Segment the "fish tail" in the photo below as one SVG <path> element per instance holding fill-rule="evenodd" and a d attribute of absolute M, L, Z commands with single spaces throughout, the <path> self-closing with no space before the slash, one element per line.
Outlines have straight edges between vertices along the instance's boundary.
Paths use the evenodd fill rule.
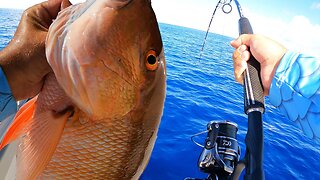
<path fill-rule="evenodd" d="M 13 121 L 3 138 L 0 142 L 0 150 L 15 140 L 25 132 L 24 130 L 27 125 L 30 124 L 31 121 L 35 110 L 37 97 L 35 97 L 22 106 L 15 116 Z"/>

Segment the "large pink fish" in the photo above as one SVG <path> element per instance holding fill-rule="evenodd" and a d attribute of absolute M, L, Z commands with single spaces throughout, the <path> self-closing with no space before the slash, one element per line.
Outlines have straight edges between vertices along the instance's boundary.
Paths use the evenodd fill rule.
<path fill-rule="evenodd" d="M 6 136 L 2 139 L 0 149 L 21 135 L 18 148 L 17 159 L 17 179 L 138 179 L 146 166 L 155 142 L 164 104 L 166 83 L 165 61 L 162 42 L 156 18 L 151 6 L 150 0 L 89 0 L 85 3 L 71 6 L 61 12 L 50 28 L 48 35 L 46 47 L 47 59 L 54 72 L 48 75 L 43 88 L 39 95 L 23 106 L 17 114 L 13 123 L 8 130 Z"/>

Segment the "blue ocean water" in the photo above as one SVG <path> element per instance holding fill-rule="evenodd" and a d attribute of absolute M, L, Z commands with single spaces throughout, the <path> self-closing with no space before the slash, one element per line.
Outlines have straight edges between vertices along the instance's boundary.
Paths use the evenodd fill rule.
<path fill-rule="evenodd" d="M 205 33 L 206 32 L 167 24 L 160 23 L 160 27 L 164 44 L 167 63 L 167 94 L 163 116 L 155 146 L 148 166 L 141 178 L 143 180 L 162 180 L 166 179 L 175 180 L 181 180 L 187 177 L 206 177 L 206 175 L 200 172 L 197 167 L 197 161 L 202 149 L 191 142 L 190 137 L 194 134 L 206 130 L 206 124 L 212 120 L 229 120 L 239 124 L 238 139 L 243 157 L 245 150 L 244 140 L 247 128 L 247 118 L 243 111 L 243 88 L 233 80 L 232 49 L 228 43 L 232 38 L 210 33 L 201 59 L 199 61 L 199 56 Z M 308 138 L 276 109 L 270 105 L 266 97 L 266 112 L 263 118 L 265 138 L 264 166 L 266 179 L 320 179 L 320 143 Z M 21 11 L 17 10 L 0 9 L 0 49 L 4 48 L 10 41 L 19 22 Z"/>

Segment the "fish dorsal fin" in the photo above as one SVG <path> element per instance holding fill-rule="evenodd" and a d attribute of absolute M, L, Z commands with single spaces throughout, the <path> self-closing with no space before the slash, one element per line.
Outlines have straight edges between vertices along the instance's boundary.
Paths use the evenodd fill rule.
<path fill-rule="evenodd" d="M 13 141 L 15 140 L 25 132 L 24 130 L 27 125 L 30 124 L 35 108 L 35 104 L 37 97 L 35 97 L 29 101 L 24 105 L 21 108 L 17 113 L 15 116 L 13 121 L 9 127 L 6 133 L 1 141 L 0 146 L 0 150 L 4 147 L 9 144 Z"/>
<path fill-rule="evenodd" d="M 65 126 L 66 122 L 71 113 L 66 111 L 64 114 L 58 113 L 51 111 L 46 111 L 39 114 L 35 114 L 31 123 L 26 129 L 27 133 L 22 137 L 21 137 L 17 151 L 17 179 L 36 179 L 43 171 L 50 161 L 56 149 L 59 142 Z"/>

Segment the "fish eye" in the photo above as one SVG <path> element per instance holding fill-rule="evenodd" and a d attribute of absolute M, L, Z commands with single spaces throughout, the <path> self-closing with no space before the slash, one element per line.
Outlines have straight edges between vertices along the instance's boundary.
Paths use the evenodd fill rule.
<path fill-rule="evenodd" d="M 154 50 L 149 50 L 147 54 L 145 63 L 147 70 L 152 71 L 156 70 L 158 66 L 158 63 L 156 53 Z"/>

